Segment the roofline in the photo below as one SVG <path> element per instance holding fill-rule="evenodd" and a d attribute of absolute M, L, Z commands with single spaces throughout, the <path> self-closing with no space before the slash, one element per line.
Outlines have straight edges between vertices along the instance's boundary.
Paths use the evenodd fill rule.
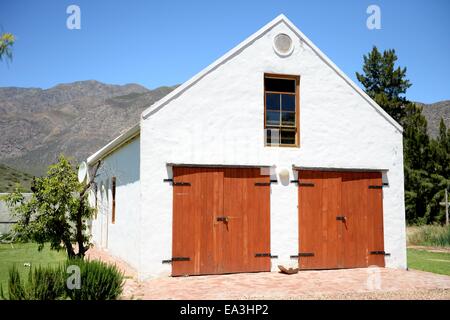
<path fill-rule="evenodd" d="M 249 37 L 211 64 L 185 82 L 163 98 L 159 100 L 142 112 L 141 116 L 144 120 L 159 110 L 171 101 L 179 96 L 207 75 L 235 56 L 274 27 L 280 23 L 283 22 L 316 53 L 316 55 L 330 67 L 365 100 L 382 116 L 396 128 L 400 133 L 404 132 L 402 126 L 397 122 L 386 112 L 355 83 L 338 67 L 318 48 L 313 44 L 311 40 L 302 33 L 284 14 L 281 14 L 274 19 Z"/>
<path fill-rule="evenodd" d="M 140 134 L 140 123 L 138 123 L 111 141 L 103 147 L 87 158 L 87 164 L 92 165 L 101 160 L 129 141 L 134 138 Z"/>
<path fill-rule="evenodd" d="M 164 97 L 156 102 L 141 113 L 141 117 L 145 119 L 159 110 L 171 101 L 179 96 L 207 75 L 234 57 L 251 44 L 280 23 L 283 22 L 301 39 L 313 50 L 315 54 L 331 68 L 381 115 L 397 129 L 400 133 L 404 132 L 402 126 L 397 122 L 386 112 L 338 67 L 297 28 L 284 14 L 280 14 L 274 19 L 208 66 L 195 75 Z M 140 133 L 140 124 L 137 124 L 114 139 L 87 159 L 87 163 L 90 165 L 103 158 Z"/>

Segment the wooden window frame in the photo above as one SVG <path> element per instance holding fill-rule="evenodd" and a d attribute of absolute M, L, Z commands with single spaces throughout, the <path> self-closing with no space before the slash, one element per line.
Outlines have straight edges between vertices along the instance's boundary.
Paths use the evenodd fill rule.
<path fill-rule="evenodd" d="M 264 73 L 263 78 L 264 102 L 264 146 L 267 147 L 300 147 L 300 100 L 299 95 L 300 87 L 299 89 L 300 80 L 300 76 L 283 74 Z M 295 128 L 296 132 L 295 137 L 295 144 L 281 144 L 281 138 L 279 144 L 268 144 L 267 142 L 266 129 L 274 126 L 267 125 L 266 93 L 293 94 L 288 92 L 282 92 L 266 91 L 265 84 L 265 79 L 267 78 L 282 79 L 295 80 L 295 126 L 291 127 L 286 126 L 285 128 Z M 280 128 L 282 127 L 280 123 Z"/>
<path fill-rule="evenodd" d="M 98 209 L 98 187 L 97 183 L 94 183 L 95 197 L 95 204 L 94 219 L 97 219 Z"/>
<path fill-rule="evenodd" d="M 115 224 L 115 220 L 116 206 L 115 199 L 116 201 L 116 177 L 112 177 L 111 179 L 111 183 L 112 199 L 112 224 Z"/>

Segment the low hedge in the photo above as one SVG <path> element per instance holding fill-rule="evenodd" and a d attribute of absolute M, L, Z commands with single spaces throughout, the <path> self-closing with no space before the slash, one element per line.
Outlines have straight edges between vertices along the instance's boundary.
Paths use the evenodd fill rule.
<path fill-rule="evenodd" d="M 34 267 L 30 269 L 27 280 L 22 280 L 16 267 L 14 265 L 9 271 L 9 276 L 7 294 L 3 293 L 3 288 L 0 288 L 0 295 L 2 299 L 17 300 L 57 300 L 61 299 L 82 300 L 111 300 L 118 299 L 123 292 L 124 276 L 116 267 L 97 260 L 92 261 L 79 259 L 66 260 L 66 262 L 56 267 Z M 79 286 L 72 287 L 78 282 L 74 279 L 79 279 Z"/>

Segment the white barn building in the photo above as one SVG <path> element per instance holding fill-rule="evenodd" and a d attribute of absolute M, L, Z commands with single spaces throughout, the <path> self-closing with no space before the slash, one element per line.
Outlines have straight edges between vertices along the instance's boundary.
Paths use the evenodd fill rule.
<path fill-rule="evenodd" d="M 97 203 L 98 212 L 92 222 L 93 241 L 97 246 L 122 259 L 138 270 L 141 279 L 155 276 L 213 274 L 278 270 L 278 265 L 294 266 L 303 269 L 325 269 L 367 267 L 373 265 L 405 269 L 406 260 L 402 128 L 334 64 L 297 28 L 284 15 L 280 15 L 216 61 L 143 112 L 139 123 L 88 158 L 87 162 L 92 171 L 99 161 Z"/>

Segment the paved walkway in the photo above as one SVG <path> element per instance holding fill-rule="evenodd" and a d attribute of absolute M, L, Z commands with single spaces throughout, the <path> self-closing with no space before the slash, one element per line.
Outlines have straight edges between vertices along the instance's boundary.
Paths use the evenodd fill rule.
<path fill-rule="evenodd" d="M 293 275 L 287 275 L 275 272 L 183 277 L 168 277 L 153 279 L 141 282 L 136 281 L 133 270 L 120 261 L 118 265 L 128 276 L 125 286 L 123 298 L 128 299 L 269 299 L 445 299 L 450 300 L 450 277 L 431 273 L 413 270 L 408 271 L 383 268 L 377 269 L 359 269 L 308 271 L 303 271 Z M 90 257 L 110 261 L 119 261 L 110 257 L 105 253 L 91 248 Z"/>

